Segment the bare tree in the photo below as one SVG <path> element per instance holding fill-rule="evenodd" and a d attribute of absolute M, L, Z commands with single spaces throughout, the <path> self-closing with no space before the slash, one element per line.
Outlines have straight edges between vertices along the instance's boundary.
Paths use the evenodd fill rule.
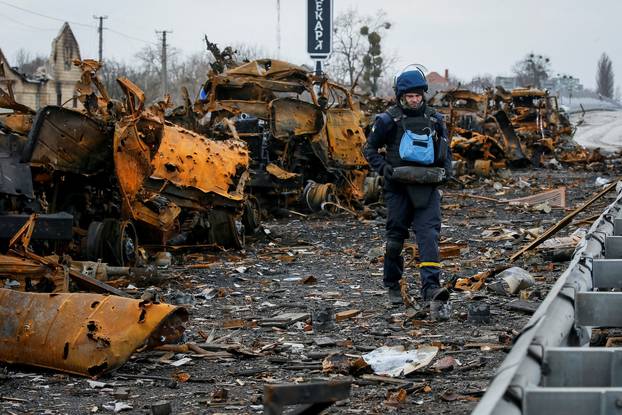
<path fill-rule="evenodd" d="M 379 87 L 379 80 L 387 70 L 396 60 L 395 56 L 380 50 L 380 39 L 385 32 L 390 29 L 391 25 L 387 20 L 385 11 L 380 10 L 372 16 L 361 16 L 356 9 L 350 9 L 336 17 L 333 28 L 333 51 L 327 63 L 327 68 L 330 76 L 337 81 L 351 87 L 356 86 L 365 68 L 365 60 L 367 60 L 368 76 L 367 89 L 371 90 L 374 84 L 377 93 Z"/>
<path fill-rule="evenodd" d="M 365 55 L 366 43 L 365 39 L 360 33 L 360 28 L 367 23 L 358 13 L 355 9 L 352 8 L 336 17 L 333 24 L 333 51 L 326 65 L 330 68 L 330 75 L 337 81 L 345 84 L 352 85 L 361 66 L 361 59 Z"/>
<path fill-rule="evenodd" d="M 162 66 L 161 51 L 160 47 L 154 44 L 143 47 L 135 56 L 139 64 L 137 74 L 139 78 L 136 82 L 143 90 L 148 100 L 162 99 L 163 95 L 161 81 L 161 72 Z M 167 62 L 169 73 L 169 79 L 171 78 L 171 74 L 179 64 L 180 51 L 176 47 L 169 46 L 167 50 Z M 173 83 L 171 83 L 171 89 L 174 99 L 177 92 Z"/>
<path fill-rule="evenodd" d="M 518 84 L 524 86 L 533 86 L 537 88 L 542 88 L 542 82 L 549 78 L 551 71 L 551 65 L 550 60 L 547 56 L 536 54 L 532 52 L 528 54 L 521 60 L 516 63 L 513 69 L 518 81 Z"/>
<path fill-rule="evenodd" d="M 596 77 L 597 87 L 597 91 L 600 95 L 608 98 L 612 98 L 614 91 L 614 75 L 612 66 L 612 62 L 606 53 L 603 53 L 600 58 L 597 65 L 597 73 Z"/>
<path fill-rule="evenodd" d="M 480 92 L 485 90 L 487 88 L 494 88 L 494 77 L 490 74 L 484 74 L 482 75 L 477 75 L 473 77 L 469 83 L 465 84 L 465 87 L 472 90 Z"/>
<path fill-rule="evenodd" d="M 187 89 L 191 99 L 198 97 L 199 90 L 206 79 L 209 71 L 212 60 L 207 51 L 192 54 L 182 61 L 176 62 L 170 69 L 170 76 L 171 92 L 174 102 L 178 102 L 182 87 Z"/>
<path fill-rule="evenodd" d="M 255 44 L 241 43 L 237 43 L 231 46 L 236 52 L 236 58 L 241 62 L 245 62 L 259 59 L 268 58 L 273 55 L 268 52 L 264 48 L 260 46 Z"/>
<path fill-rule="evenodd" d="M 134 82 L 138 82 L 139 77 L 137 73 L 136 69 L 122 62 L 111 59 L 105 59 L 102 67 L 99 72 L 99 75 L 104 86 L 108 94 L 111 98 L 120 100 L 124 98 L 124 94 L 115 80 L 120 77 L 126 77 Z"/>
<path fill-rule="evenodd" d="M 46 57 L 42 55 L 38 55 L 34 56 L 24 48 L 17 49 L 15 56 L 15 65 L 20 73 L 24 74 L 29 75 L 35 74 L 39 68 L 45 66 L 48 61 Z"/>

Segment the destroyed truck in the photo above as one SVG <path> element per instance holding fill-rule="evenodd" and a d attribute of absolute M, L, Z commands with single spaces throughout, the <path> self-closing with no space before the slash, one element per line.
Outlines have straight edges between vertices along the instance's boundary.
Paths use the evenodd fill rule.
<path fill-rule="evenodd" d="M 251 158 L 251 179 L 247 189 L 257 210 L 261 206 L 267 210 L 285 208 L 301 202 L 312 210 L 319 210 L 324 202 L 334 202 L 351 207 L 359 207 L 364 200 L 377 196 L 380 189 L 378 177 L 368 177 L 369 169 L 362 152 L 365 137 L 361 124 L 361 112 L 347 89 L 326 79 L 309 73 L 306 69 L 282 61 L 265 59 L 246 63 L 220 73 L 211 72 L 193 109 L 188 106 L 172 116 L 171 120 L 211 136 L 224 119 L 232 119 L 238 137 L 247 143 Z M 235 133 L 231 129 L 224 132 L 232 137 Z"/>
<path fill-rule="evenodd" d="M 510 120 L 504 110 L 495 108 L 492 96 L 487 92 L 481 94 L 465 89 L 455 89 L 437 93 L 429 99 L 429 104 L 445 115 L 451 141 L 451 146 L 456 162 L 456 171 L 459 175 L 467 168 L 473 170 L 478 174 L 486 176 L 490 173 L 491 169 L 505 168 L 509 164 L 519 167 L 528 163 L 524 148 L 521 144 L 512 127 Z"/>
<path fill-rule="evenodd" d="M 139 241 L 151 243 L 159 247 L 173 244 L 206 243 L 235 248 L 242 246 L 244 237 L 243 215 L 245 200 L 244 188 L 248 178 L 249 155 L 244 142 L 233 139 L 214 140 L 165 121 L 162 103 L 145 109 L 143 92 L 129 80 L 121 78 L 118 82 L 127 97 L 124 103 L 110 99 L 95 75 L 100 64 L 95 61 L 82 61 L 83 76 L 77 88 L 79 98 L 86 108 L 84 112 L 56 106 L 46 106 L 35 114 L 22 112 L 11 117 L 31 118 L 32 127 L 19 130 L 17 122 L 8 123 L 6 115 L 1 126 L 5 133 L 5 142 L 11 140 L 19 142 L 7 152 L 17 169 L 10 173 L 26 184 L 20 195 L 8 193 L 12 189 L 2 188 L 4 204 L 0 222 L 3 233 L 10 234 L 26 219 L 24 213 L 38 212 L 44 214 L 63 212 L 70 214 L 68 227 L 71 241 L 67 241 L 67 216 L 45 222 L 45 215 L 38 218 L 38 227 L 62 226 L 62 239 L 67 242 L 65 248 L 79 257 L 121 265 L 133 263 Z M 42 232 L 40 238 L 55 240 L 53 232 Z"/>
<path fill-rule="evenodd" d="M 457 89 L 439 92 L 430 98 L 430 104 L 446 115 L 449 130 L 452 137 L 452 149 L 457 160 L 470 165 L 477 174 L 488 175 L 491 170 L 509 166 L 541 165 L 543 154 L 552 154 L 556 149 L 562 136 L 572 134 L 572 127 L 566 116 L 558 107 L 556 97 L 550 95 L 547 91 L 530 88 L 517 88 L 509 92 L 498 86 L 495 90 L 489 89 L 479 93 L 464 89 Z"/>
<path fill-rule="evenodd" d="M 550 94 L 547 90 L 543 90 L 532 88 L 515 88 L 510 92 L 505 101 L 512 115 L 511 120 L 514 127 L 518 135 L 527 142 L 542 141 L 549 150 L 553 151 L 556 143 L 562 135 L 572 135 L 572 126 L 566 115 L 560 110 L 556 96 Z"/>

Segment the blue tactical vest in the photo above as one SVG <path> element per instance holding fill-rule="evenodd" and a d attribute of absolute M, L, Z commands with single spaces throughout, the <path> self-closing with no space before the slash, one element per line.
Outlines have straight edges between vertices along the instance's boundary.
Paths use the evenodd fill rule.
<path fill-rule="evenodd" d="M 422 115 L 418 116 L 406 116 L 398 106 L 393 106 L 380 116 L 384 119 L 390 118 L 395 123 L 396 129 L 394 137 L 387 142 L 386 149 L 386 161 L 393 167 L 413 165 L 427 167 L 443 167 L 447 151 L 447 140 L 439 134 L 438 120 L 435 116 L 436 112 L 433 108 L 426 107 Z M 415 157 L 404 157 L 404 149 L 406 140 L 410 140 L 411 155 Z"/>

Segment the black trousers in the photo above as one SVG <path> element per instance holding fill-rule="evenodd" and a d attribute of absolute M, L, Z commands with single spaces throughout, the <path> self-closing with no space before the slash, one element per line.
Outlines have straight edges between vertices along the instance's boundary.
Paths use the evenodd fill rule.
<path fill-rule="evenodd" d="M 390 189 L 385 188 L 384 195 L 387 211 L 386 234 L 387 240 L 387 250 L 384 261 L 384 275 L 383 279 L 384 285 L 388 287 L 397 285 L 402 277 L 404 264 L 401 248 L 405 239 L 409 237 L 410 227 L 414 231 L 419 251 L 420 264 L 421 288 L 422 292 L 428 289 L 439 287 L 440 281 L 439 237 L 441 226 L 440 193 L 436 189 L 431 192 L 427 203 L 420 207 L 415 208 L 410 196 L 404 188 Z"/>

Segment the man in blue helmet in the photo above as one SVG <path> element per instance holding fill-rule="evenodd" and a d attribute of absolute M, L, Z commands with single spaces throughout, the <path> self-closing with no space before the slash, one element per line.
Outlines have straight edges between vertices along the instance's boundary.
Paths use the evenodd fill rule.
<path fill-rule="evenodd" d="M 421 280 L 421 294 L 424 301 L 448 301 L 449 292 L 440 286 L 439 234 L 441 227 L 440 195 L 437 187 L 449 177 L 451 166 L 451 157 L 448 134 L 442 115 L 426 105 L 425 94 L 428 89 L 427 81 L 422 71 L 418 68 L 403 72 L 397 76 L 394 86 L 397 104 L 378 116 L 369 135 L 365 149 L 365 155 L 372 168 L 384 177 L 384 198 L 387 209 L 386 236 L 387 240 L 384 261 L 384 285 L 388 289 L 389 299 L 392 304 L 402 304 L 400 286 L 404 265 L 402 253 L 404 240 L 409 237 L 409 227 L 414 230 L 419 252 L 419 265 Z M 377 151 L 384 147 L 386 151 L 384 156 Z"/>

